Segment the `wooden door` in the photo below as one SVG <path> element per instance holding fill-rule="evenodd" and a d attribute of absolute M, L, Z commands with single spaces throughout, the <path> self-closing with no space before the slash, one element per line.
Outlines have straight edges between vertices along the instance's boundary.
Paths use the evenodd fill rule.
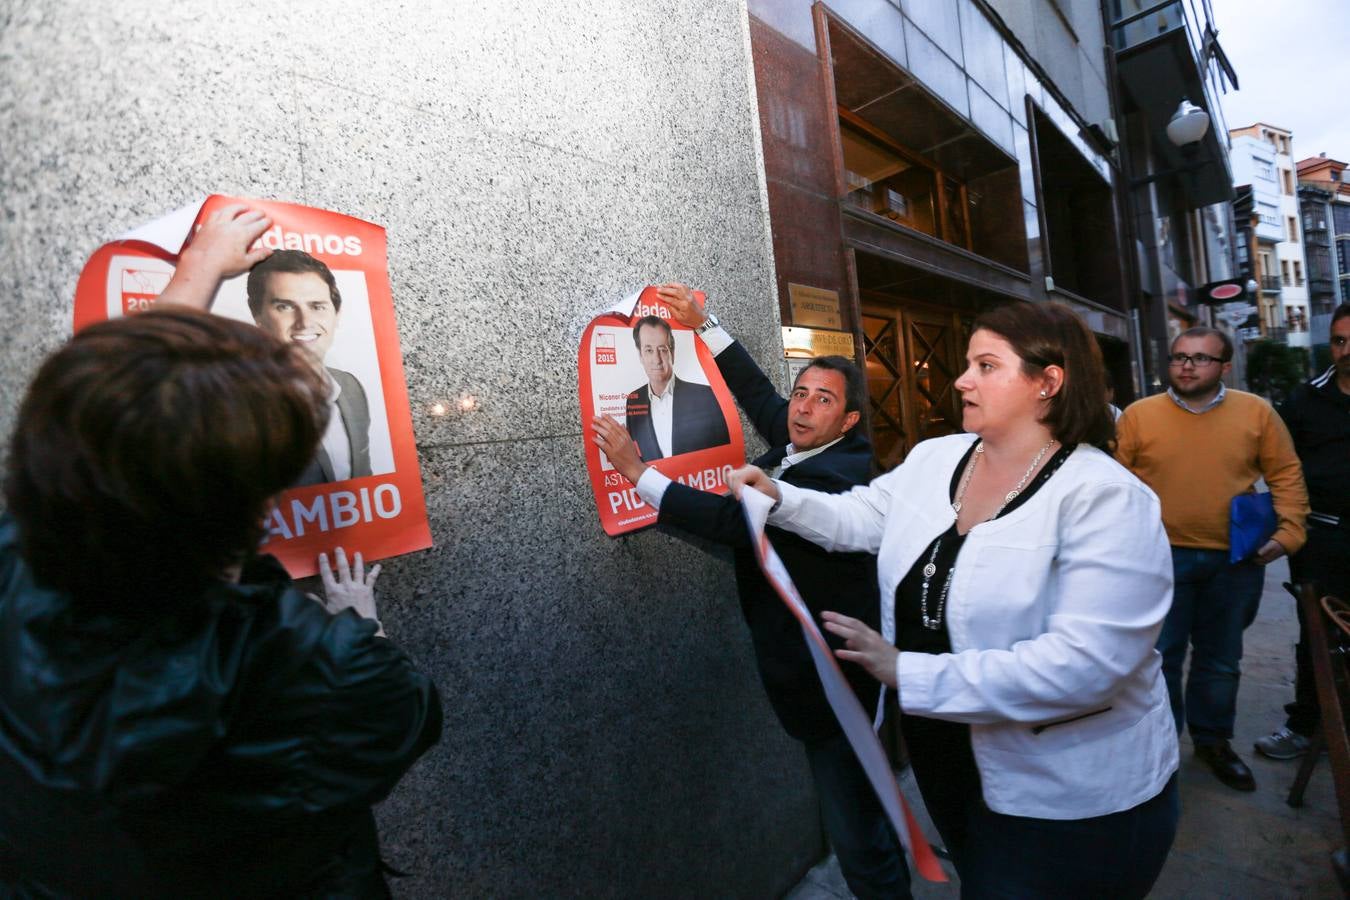
<path fill-rule="evenodd" d="M 963 368 L 967 326 L 956 313 L 911 306 L 893 306 L 870 302 L 864 306 L 862 319 L 872 438 L 877 465 L 883 472 L 897 466 L 919 440 L 960 432 L 960 398 L 953 384 Z"/>

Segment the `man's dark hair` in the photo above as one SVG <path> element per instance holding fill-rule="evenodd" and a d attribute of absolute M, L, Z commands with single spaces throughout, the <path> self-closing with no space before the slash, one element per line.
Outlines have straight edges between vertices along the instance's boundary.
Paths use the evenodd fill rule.
<path fill-rule="evenodd" d="M 983 313 L 975 321 L 973 331 L 986 330 L 1006 340 L 1020 359 L 1022 374 L 1035 379 L 1050 365 L 1061 367 L 1065 375 L 1060 390 L 1046 402 L 1047 409 L 1041 420 L 1050 430 L 1054 438 L 1068 448 L 1085 442 L 1109 452 L 1114 442 L 1115 432 L 1114 418 L 1105 401 L 1104 363 L 1096 338 L 1081 318 L 1065 306 L 1052 302 L 1014 302 Z"/>
<path fill-rule="evenodd" d="M 1220 358 L 1221 362 L 1230 362 L 1234 353 L 1234 348 L 1231 338 L 1221 330 L 1206 326 L 1194 326 L 1180 333 L 1173 341 L 1171 347 L 1175 348 L 1177 342 L 1184 338 L 1192 338 L 1215 337 L 1220 340 L 1222 347 Z"/>
<path fill-rule="evenodd" d="M 1331 318 L 1331 324 L 1333 325 L 1342 318 L 1350 317 L 1350 302 L 1345 302 L 1337 306 L 1333 312 Z"/>
<path fill-rule="evenodd" d="M 262 312 L 267 279 L 270 275 L 283 273 L 300 274 L 311 273 L 319 276 L 327 284 L 331 301 L 335 311 L 340 312 L 342 300 L 332 273 L 326 264 L 306 252 L 295 250 L 278 250 L 252 268 L 248 276 L 246 286 L 248 305 L 251 313 L 256 319 Z"/>
<path fill-rule="evenodd" d="M 636 347 L 640 350 L 641 346 L 640 339 L 640 329 L 645 326 L 655 326 L 664 329 L 667 335 L 666 342 L 673 352 L 674 346 L 673 331 L 668 323 L 659 317 L 650 315 L 640 318 L 633 327 L 632 335 Z"/>
<path fill-rule="evenodd" d="M 840 373 L 845 381 L 845 411 L 862 413 L 867 397 L 865 378 L 861 370 L 848 358 L 837 355 L 814 357 L 798 374 L 797 382 L 808 369 L 819 368 Z M 797 385 L 794 380 L 794 390 Z"/>
<path fill-rule="evenodd" d="M 279 341 L 252 325 L 194 310 L 164 309 L 88 326 L 43 362 L 22 403 L 11 441 L 5 498 L 17 524 L 21 551 L 38 582 L 123 619 L 160 614 L 195 597 L 205 585 L 257 547 L 265 533 L 263 522 L 269 501 L 298 478 L 315 453 L 329 414 L 324 380 L 299 347 Z"/>

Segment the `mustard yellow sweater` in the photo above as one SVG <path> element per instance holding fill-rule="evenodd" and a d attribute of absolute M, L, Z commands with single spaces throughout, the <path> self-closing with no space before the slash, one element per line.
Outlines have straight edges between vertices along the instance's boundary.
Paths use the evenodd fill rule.
<path fill-rule="evenodd" d="M 1160 499 L 1163 520 L 1171 545 L 1191 548 L 1228 549 L 1229 502 L 1234 495 L 1248 491 L 1262 475 L 1271 491 L 1279 525 L 1273 537 L 1291 554 L 1300 549 L 1305 540 L 1305 519 L 1310 508 L 1301 467 L 1287 428 L 1266 400 L 1249 393 L 1229 389 L 1220 405 L 1198 415 L 1182 409 L 1165 393 L 1131 403 L 1118 421 L 1116 458 L 1156 492 Z"/>

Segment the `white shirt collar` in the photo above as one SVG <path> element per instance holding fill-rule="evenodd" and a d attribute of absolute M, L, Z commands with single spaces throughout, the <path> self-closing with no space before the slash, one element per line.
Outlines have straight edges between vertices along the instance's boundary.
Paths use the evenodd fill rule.
<path fill-rule="evenodd" d="M 1200 415 L 1212 409 L 1221 403 L 1225 399 L 1227 388 L 1221 381 L 1216 396 L 1201 408 L 1194 408 L 1190 406 L 1175 392 L 1173 388 L 1169 387 L 1167 393 L 1176 404 L 1183 409 L 1193 414 Z"/>

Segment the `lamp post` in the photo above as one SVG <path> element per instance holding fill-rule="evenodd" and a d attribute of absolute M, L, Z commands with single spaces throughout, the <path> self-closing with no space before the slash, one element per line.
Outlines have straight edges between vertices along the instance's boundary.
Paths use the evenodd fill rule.
<path fill-rule="evenodd" d="M 1211 119 L 1205 110 L 1192 104 L 1187 97 L 1183 99 L 1164 129 L 1169 142 L 1179 149 L 1186 162 L 1180 166 L 1130 180 L 1131 188 L 1143 186 L 1182 173 L 1188 173 L 1212 163 L 1212 159 L 1195 160 L 1200 142 L 1208 132 Z"/>

